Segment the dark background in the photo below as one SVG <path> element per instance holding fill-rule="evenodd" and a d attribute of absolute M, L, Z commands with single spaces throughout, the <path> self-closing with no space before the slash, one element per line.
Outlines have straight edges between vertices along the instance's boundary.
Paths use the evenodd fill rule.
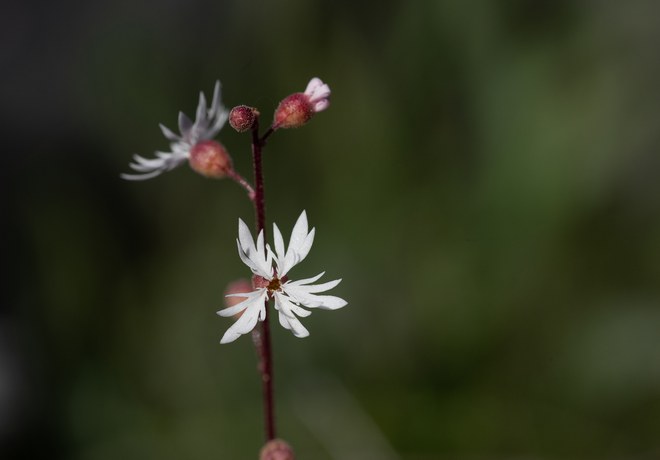
<path fill-rule="evenodd" d="M 120 181 L 132 154 L 168 148 L 157 123 L 175 128 L 178 109 L 193 116 L 199 90 L 211 93 L 216 78 L 222 80 L 225 105 L 249 104 L 260 108 L 266 125 L 278 101 L 318 75 L 332 87 L 332 106 L 301 129 L 275 133 L 265 153 L 267 216 L 287 234 L 303 208 L 318 233 L 309 258 L 291 273 L 298 279 L 326 270 L 328 279 L 345 279 L 333 292 L 350 302 L 338 312 L 317 312 L 304 321 L 312 336 L 301 341 L 274 324 L 278 433 L 295 447 L 300 459 L 650 459 L 660 457 L 660 64 L 660 6 L 654 1 L 406 1 L 357 2 L 344 0 L 244 1 L 8 1 L 0 6 L 0 103 L 3 129 L 2 210 L 3 309 L 0 314 L 0 456 L 4 459 L 255 459 L 262 440 L 261 401 L 254 351 L 248 337 L 221 347 L 218 341 L 231 322 L 216 315 L 226 283 L 248 274 L 235 252 L 237 217 L 252 222 L 253 212 L 241 189 L 231 182 L 202 179 L 185 166 L 148 182 Z M 249 138 L 226 127 L 219 136 L 242 174 L 250 176 Z"/>

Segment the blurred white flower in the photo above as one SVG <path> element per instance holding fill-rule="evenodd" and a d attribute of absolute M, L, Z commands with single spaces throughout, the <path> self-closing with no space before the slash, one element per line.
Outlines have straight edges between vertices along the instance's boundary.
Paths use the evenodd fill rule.
<path fill-rule="evenodd" d="M 170 152 L 155 152 L 156 158 L 148 159 L 136 154 L 133 157 L 134 162 L 129 166 L 139 174 L 121 174 L 122 178 L 128 180 L 146 180 L 157 176 L 178 166 L 189 159 L 191 150 L 200 142 L 209 140 L 215 137 L 222 128 L 228 117 L 228 112 L 221 102 L 221 83 L 216 80 L 211 106 L 207 109 L 207 101 L 202 91 L 200 94 L 194 123 L 183 112 L 179 112 L 178 123 L 180 135 L 176 134 L 162 124 L 159 125 L 164 135 L 170 142 Z"/>
<path fill-rule="evenodd" d="M 251 332 L 258 322 L 265 320 L 267 299 L 273 298 L 279 315 L 279 322 L 285 328 L 291 330 L 296 337 L 305 337 L 310 334 L 297 317 L 308 317 L 312 313 L 302 307 L 334 310 L 346 306 L 347 302 L 339 297 L 326 295 L 316 295 L 338 285 L 341 279 L 319 284 L 312 284 L 321 278 L 324 272 L 314 277 L 293 282 L 286 276 L 289 271 L 306 257 L 311 248 L 315 233 L 315 228 L 308 232 L 308 221 L 304 210 L 294 226 L 287 250 L 285 250 L 282 234 L 275 223 L 273 229 L 275 253 L 264 241 L 263 231 L 259 233 L 256 244 L 246 224 L 239 218 L 239 237 L 237 241 L 239 256 L 254 274 L 255 290 L 249 293 L 229 294 L 233 296 L 246 298 L 241 303 L 216 312 L 221 316 L 227 317 L 243 312 L 239 319 L 227 330 L 221 340 L 222 344 L 234 341 L 241 335 Z"/>

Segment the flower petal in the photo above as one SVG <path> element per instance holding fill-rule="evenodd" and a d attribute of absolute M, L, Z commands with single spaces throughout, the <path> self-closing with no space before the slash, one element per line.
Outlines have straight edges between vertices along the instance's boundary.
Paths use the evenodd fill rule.
<path fill-rule="evenodd" d="M 304 287 L 306 286 L 285 285 L 283 288 L 284 292 L 295 302 L 305 307 L 312 308 L 317 308 L 329 310 L 335 310 L 343 307 L 347 305 L 347 302 L 343 299 L 335 296 L 323 295 L 322 296 L 311 293 L 306 289 L 312 286 Z"/>
<path fill-rule="evenodd" d="M 168 128 L 162 124 L 158 124 L 163 134 L 167 139 L 171 141 L 176 142 L 181 140 L 180 136 L 177 135 Z"/>
<path fill-rule="evenodd" d="M 285 296 L 277 292 L 274 294 L 275 300 L 275 307 L 278 311 L 280 324 L 285 328 L 291 330 L 295 336 L 300 338 L 308 336 L 309 332 L 295 315 L 292 310 L 302 310 L 301 308 L 295 305 Z"/>
<path fill-rule="evenodd" d="M 218 316 L 228 317 L 232 316 L 246 309 L 254 300 L 262 295 L 265 289 L 261 288 L 251 292 L 247 293 L 229 294 L 224 297 L 242 297 L 246 299 L 233 306 L 225 308 L 217 312 Z"/>
<path fill-rule="evenodd" d="M 257 239 L 257 244 L 256 248 L 250 231 L 246 224 L 239 218 L 239 237 L 238 242 L 239 256 L 244 263 L 256 274 L 268 279 L 272 278 L 272 255 L 267 253 L 264 247 L 264 240 L 263 231 L 261 231 Z"/>
<path fill-rule="evenodd" d="M 324 292 L 329 290 L 337 286 L 341 281 L 341 279 L 331 281 L 320 284 L 309 285 L 295 284 L 295 282 L 289 283 L 284 285 L 283 288 L 285 288 L 289 285 L 295 289 L 297 289 L 302 292 L 311 293 L 315 293 Z"/>
<path fill-rule="evenodd" d="M 303 260 L 308 254 L 311 248 L 314 239 L 315 229 L 308 233 L 308 225 L 306 213 L 307 212 L 303 211 L 294 226 L 287 250 L 284 258 L 278 257 L 278 275 L 283 276 L 287 274 L 289 270 Z"/>
<path fill-rule="evenodd" d="M 316 113 L 326 110 L 329 107 L 330 103 L 328 99 L 322 99 L 320 100 L 312 103 L 314 104 L 313 108 Z"/>
<path fill-rule="evenodd" d="M 285 286 L 290 285 L 297 286 L 304 285 L 315 282 L 316 281 L 322 277 L 325 273 L 326 272 L 321 272 L 321 273 L 311 278 L 304 279 L 295 281 L 290 281 L 285 284 Z"/>
<path fill-rule="evenodd" d="M 283 260 L 285 256 L 284 241 L 281 233 L 279 229 L 275 223 L 273 223 L 273 231 L 274 243 L 277 256 L 279 260 Z"/>
<path fill-rule="evenodd" d="M 246 334 L 252 331 L 256 325 L 257 321 L 265 316 L 265 304 L 267 293 L 266 289 L 262 289 L 250 293 L 250 297 L 236 306 L 221 310 L 217 313 L 223 316 L 227 316 L 229 310 L 234 311 L 233 315 L 242 310 L 235 307 L 242 306 L 244 311 L 240 318 L 226 331 L 221 340 L 220 343 L 224 344 L 234 341 L 241 335 Z"/>
<path fill-rule="evenodd" d="M 183 113 L 184 112 L 179 112 L 178 119 L 178 123 L 179 129 L 181 133 L 182 138 L 187 140 L 191 139 L 189 137 L 190 131 L 193 125 L 193 123 L 188 116 Z"/>
<path fill-rule="evenodd" d="M 308 223 L 306 213 L 306 211 L 303 211 L 297 220 L 294 226 L 288 248 L 289 252 L 292 249 L 297 251 L 298 247 L 303 243 L 308 234 Z"/>
<path fill-rule="evenodd" d="M 321 85 L 322 85 L 322 81 L 319 78 L 315 77 L 309 81 L 307 86 L 304 92 L 304 94 L 309 95 L 311 95 L 316 88 Z"/>

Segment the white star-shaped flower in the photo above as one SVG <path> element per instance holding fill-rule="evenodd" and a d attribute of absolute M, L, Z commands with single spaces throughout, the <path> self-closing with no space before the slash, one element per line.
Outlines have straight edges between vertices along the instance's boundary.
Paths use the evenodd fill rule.
<path fill-rule="evenodd" d="M 236 305 L 216 312 L 221 316 L 228 317 L 242 312 L 241 316 L 226 332 L 220 342 L 224 344 L 234 341 L 241 335 L 251 332 L 259 321 L 264 321 L 266 313 L 266 300 L 273 298 L 281 325 L 292 332 L 297 337 L 307 337 L 309 333 L 297 317 L 308 317 L 312 312 L 301 307 L 334 310 L 347 306 L 347 301 L 335 296 L 317 294 L 333 288 L 339 284 L 341 279 L 319 284 L 312 284 L 321 278 L 324 272 L 314 277 L 297 281 L 288 280 L 287 273 L 307 256 L 311 248 L 315 233 L 315 228 L 308 232 L 308 221 L 304 210 L 294 226 L 289 244 L 286 251 L 282 234 L 275 223 L 273 229 L 275 253 L 264 241 L 263 231 L 258 234 L 256 245 L 248 226 L 239 218 L 239 235 L 237 242 L 239 255 L 242 261 L 250 268 L 254 275 L 255 290 L 249 293 L 231 294 L 227 296 L 242 297 L 246 299 Z"/>
<path fill-rule="evenodd" d="M 128 180 L 146 180 L 157 176 L 178 166 L 189 159 L 191 150 L 200 142 L 214 138 L 222 128 L 228 117 L 228 112 L 221 102 L 221 87 L 220 82 L 216 80 L 211 106 L 207 109 L 207 101 L 202 91 L 200 94 L 194 123 L 183 112 L 179 112 L 178 123 L 181 134 L 177 135 L 162 124 L 159 125 L 164 135 L 170 142 L 170 152 L 155 152 L 156 158 L 148 159 L 136 154 L 133 157 L 134 162 L 129 166 L 139 174 L 121 174 L 122 178 Z"/>

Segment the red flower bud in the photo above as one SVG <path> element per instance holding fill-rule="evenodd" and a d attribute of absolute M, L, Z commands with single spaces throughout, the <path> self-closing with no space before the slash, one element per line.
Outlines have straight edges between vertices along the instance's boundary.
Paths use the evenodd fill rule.
<path fill-rule="evenodd" d="M 329 105 L 329 101 L 330 91 L 329 87 L 317 78 L 313 78 L 309 83 L 304 93 L 294 93 L 282 100 L 276 109 L 274 118 L 273 129 L 286 128 L 294 128 L 299 127 L 308 122 L 315 113 L 325 110 Z"/>
<path fill-rule="evenodd" d="M 256 119 L 260 114 L 257 109 L 243 105 L 232 108 L 229 115 L 229 124 L 238 132 L 244 132 L 252 128 Z"/>
<path fill-rule="evenodd" d="M 208 140 L 197 143 L 190 151 L 189 163 L 192 169 L 204 176 L 212 178 L 222 178 L 232 171 L 233 167 L 231 158 L 224 147 L 218 142 L 212 140 Z"/>

